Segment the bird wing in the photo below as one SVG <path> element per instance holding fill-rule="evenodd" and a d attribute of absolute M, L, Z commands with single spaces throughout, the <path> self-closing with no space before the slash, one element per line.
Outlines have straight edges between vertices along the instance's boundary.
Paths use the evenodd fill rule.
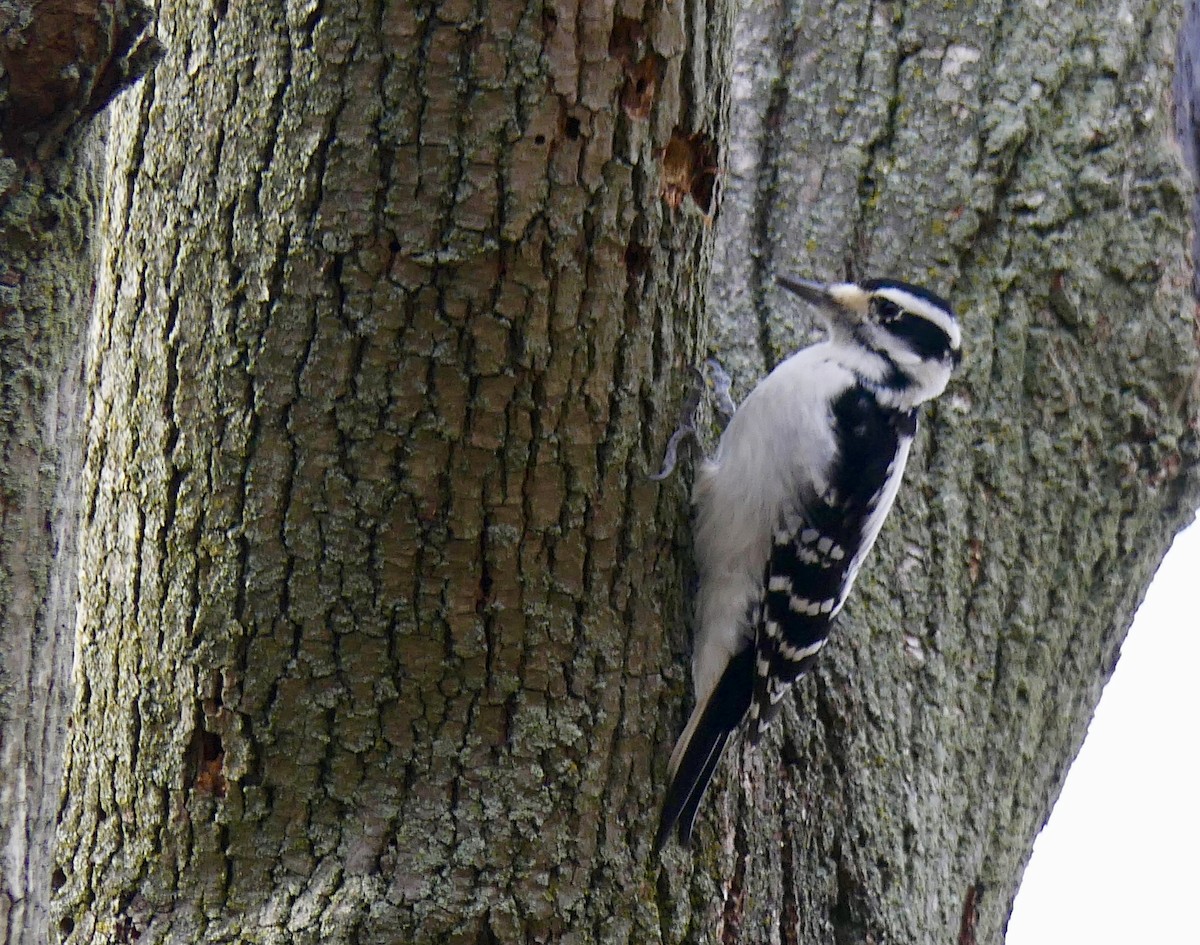
<path fill-rule="evenodd" d="M 750 708 L 751 740 L 756 742 L 779 710 L 782 698 L 795 681 L 812 667 L 851 588 L 859 568 L 891 506 L 916 425 L 915 411 L 898 411 L 880 404 L 871 389 L 855 384 L 833 403 L 839 434 L 838 450 L 824 494 L 814 500 L 800 497 L 783 511 L 772 537 L 772 548 L 765 568 L 755 633 L 755 680 Z"/>

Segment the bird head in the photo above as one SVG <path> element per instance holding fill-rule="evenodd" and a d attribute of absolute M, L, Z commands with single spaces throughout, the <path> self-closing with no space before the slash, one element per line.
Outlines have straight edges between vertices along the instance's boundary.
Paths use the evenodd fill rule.
<path fill-rule="evenodd" d="M 887 385 L 906 391 L 906 400 L 916 404 L 941 394 L 961 357 L 961 331 L 956 315 L 947 301 L 927 289 L 894 279 L 873 279 L 858 283 L 820 283 L 788 276 L 781 276 L 776 279 L 779 285 L 814 305 L 826 320 L 835 342 L 859 345 L 883 359 L 887 366 Z"/>

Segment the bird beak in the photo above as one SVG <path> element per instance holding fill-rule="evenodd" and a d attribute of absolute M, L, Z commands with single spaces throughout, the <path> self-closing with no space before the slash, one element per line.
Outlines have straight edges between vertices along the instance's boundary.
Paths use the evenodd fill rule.
<path fill-rule="evenodd" d="M 779 285 L 813 305 L 836 326 L 853 327 L 862 317 L 859 307 L 865 311 L 866 295 L 854 285 L 848 284 L 829 285 L 785 275 L 778 275 L 775 279 Z"/>
<path fill-rule="evenodd" d="M 785 275 L 777 275 L 776 280 L 777 284 L 819 308 L 826 308 L 837 307 L 837 304 L 824 284 Z"/>

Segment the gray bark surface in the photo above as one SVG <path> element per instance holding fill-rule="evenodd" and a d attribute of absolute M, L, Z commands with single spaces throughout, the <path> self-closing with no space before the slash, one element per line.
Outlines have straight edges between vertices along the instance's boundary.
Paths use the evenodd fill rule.
<path fill-rule="evenodd" d="M 999 942 L 1033 838 L 1047 817 L 1145 587 L 1173 536 L 1197 508 L 1197 328 L 1186 247 L 1189 186 L 1172 139 L 1170 88 L 1179 8 L 1176 4 L 771 4 L 745 9 L 738 22 L 730 156 L 710 290 L 715 343 L 745 392 L 772 363 L 813 337 L 809 317 L 770 285 L 777 270 L 828 280 L 892 274 L 950 296 L 963 317 L 965 360 L 956 382 L 923 421 L 906 487 L 813 678 L 766 750 L 725 763 L 713 815 L 699 830 L 700 855 L 678 858 L 690 893 L 666 925 L 674 937 L 696 941 L 871 942 Z"/>
<path fill-rule="evenodd" d="M 56 921 L 65 942 L 408 942 L 645 941 L 659 932 L 648 858 L 656 782 L 685 697 L 683 666 L 664 684 L 668 626 L 682 628 L 684 485 L 649 482 L 696 356 L 731 27 L 725 6 L 666 0 L 627 10 L 586 3 L 345 6 L 186 3 L 163 13 L 160 34 L 170 54 L 114 117 L 104 229 L 109 233 L 85 378 L 89 401 L 83 478 L 77 711 L 66 754 Z"/>
<path fill-rule="evenodd" d="M 1175 5 L 809 4 L 742 11 L 728 145 L 730 10 L 686 0 L 617 4 L 444 3 L 432 7 L 187 3 L 165 11 L 160 33 L 171 53 L 114 118 L 96 309 L 87 364 L 76 713 L 66 752 L 55 926 L 65 942 L 998 942 L 1032 836 L 1048 812 L 1153 566 L 1196 499 L 1196 329 L 1186 248 L 1187 190 L 1171 136 L 1168 92 L 1179 9 Z M 965 315 L 967 358 L 951 392 L 925 418 L 906 489 L 819 669 L 759 752 L 730 751 L 703 814 L 694 851 L 649 856 L 667 753 L 689 709 L 685 482 L 648 483 L 705 340 L 704 294 L 717 188 L 726 190 L 711 294 L 712 344 L 746 389 L 772 362 L 812 337 L 808 322 L 769 288 L 776 269 L 829 279 L 891 273 L 947 293 Z"/>
<path fill-rule="evenodd" d="M 84 234 L 94 223 L 97 178 L 91 170 L 69 160 L 58 166 L 59 179 L 25 178 L 14 197 L 0 205 L 0 269 L 5 285 L 0 290 L 0 468 L 0 943 L 44 943 L 48 923 L 54 828 L 70 689 L 76 587 L 74 483 L 78 462 L 81 337 L 90 306 L 91 260 Z"/>
<path fill-rule="evenodd" d="M 93 235 L 101 191 L 97 163 L 99 137 L 82 130 L 91 117 L 153 61 L 155 46 L 142 37 L 149 17 L 137 2 L 54 4 L 8 0 L 0 4 L 0 945 L 45 943 L 49 924 L 53 845 L 74 638 L 76 583 L 75 535 L 83 336 L 90 311 L 95 259 Z"/>

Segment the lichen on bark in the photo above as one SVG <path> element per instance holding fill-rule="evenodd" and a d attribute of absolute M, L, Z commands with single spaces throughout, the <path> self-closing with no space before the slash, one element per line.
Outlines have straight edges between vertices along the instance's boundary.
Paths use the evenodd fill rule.
<path fill-rule="evenodd" d="M 0 852 L 0 943 L 45 942 L 48 923 L 54 833 L 75 621 L 75 534 L 79 441 L 80 366 L 83 334 L 90 308 L 95 260 L 92 238 L 102 186 L 96 165 L 103 132 L 86 130 L 87 121 L 153 60 L 153 42 L 146 41 L 138 55 L 129 57 L 148 24 L 138 3 L 72 4 L 10 2 L 0 6 Z"/>
<path fill-rule="evenodd" d="M 1186 247 L 1188 187 L 1170 133 L 1170 82 L 1179 9 L 1173 4 L 1122 5 L 854 4 L 821 9 L 779 2 L 749 12 L 739 21 L 730 166 L 711 288 L 715 328 L 744 391 L 767 366 L 812 336 L 810 322 L 770 285 L 777 270 L 833 279 L 889 274 L 928 285 L 952 298 L 963 317 L 966 359 L 948 393 L 925 418 L 904 491 L 815 678 L 806 685 L 775 752 L 746 756 L 728 771 L 714 824 L 728 839 L 716 863 L 695 870 L 725 876 L 696 913 L 681 910 L 674 928 L 682 938 L 761 930 L 784 941 L 944 941 L 957 936 L 969 911 L 978 941 L 999 941 L 1032 837 L 1045 819 L 1154 566 L 1197 505 L 1196 328 Z"/>
<path fill-rule="evenodd" d="M 1185 245 L 1186 190 L 1169 135 L 1167 92 L 1177 7 L 1145 2 L 1102 12 L 1072 4 L 777 4 L 744 11 L 728 143 L 730 8 L 685 0 L 640 3 L 444 2 L 436 5 L 188 4 L 163 11 L 168 58 L 116 116 L 88 363 L 77 712 L 67 754 L 55 922 L 66 941 L 945 941 L 970 924 L 981 942 L 998 940 L 1030 838 L 1046 814 L 1151 568 L 1196 498 L 1195 326 Z M 648 855 L 666 753 L 688 709 L 686 482 L 650 483 L 690 374 L 709 346 L 703 287 L 717 227 L 711 340 L 744 389 L 812 332 L 770 289 L 775 270 L 836 279 L 891 271 L 949 294 L 967 324 L 967 358 L 952 390 L 925 419 L 906 489 L 828 653 L 762 751 L 729 753 L 689 854 Z"/>
<path fill-rule="evenodd" d="M 640 5 L 505 2 L 362 8 L 194 4 L 163 11 L 160 34 L 171 53 L 115 119 L 105 228 L 108 234 L 89 360 L 82 566 L 94 579 L 81 591 L 79 707 L 68 753 L 57 915 L 67 941 L 397 941 L 640 940 L 658 927 L 643 869 L 659 754 L 683 705 L 683 671 L 662 684 L 669 625 L 680 640 L 682 487 L 648 481 L 697 353 L 730 28 L 726 5 L 665 2 Z"/>

